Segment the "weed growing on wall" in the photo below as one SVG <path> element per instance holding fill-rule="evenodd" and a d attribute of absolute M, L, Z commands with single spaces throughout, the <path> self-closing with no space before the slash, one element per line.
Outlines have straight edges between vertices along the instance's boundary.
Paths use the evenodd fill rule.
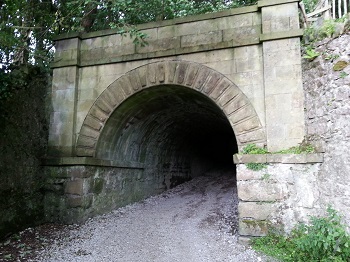
<path fill-rule="evenodd" d="M 253 144 L 249 144 L 242 149 L 241 153 L 244 154 L 296 154 L 304 154 L 315 153 L 315 148 L 311 145 L 306 143 L 302 143 L 302 144 L 297 146 L 271 153 L 265 148 L 258 147 L 257 145 Z M 249 169 L 254 171 L 258 171 L 263 169 L 267 167 L 267 163 L 247 163 L 246 166 Z"/>
<path fill-rule="evenodd" d="M 309 47 L 305 50 L 306 54 L 302 57 L 310 60 L 313 60 L 320 55 L 319 53 L 312 48 L 310 47 Z"/>
<path fill-rule="evenodd" d="M 315 153 L 315 149 L 312 145 L 308 144 L 303 144 L 298 146 L 297 146 L 275 152 L 277 154 L 303 154 Z"/>
<path fill-rule="evenodd" d="M 259 171 L 267 167 L 267 164 L 263 163 L 247 163 L 246 166 L 249 169 L 255 171 Z"/>
<path fill-rule="evenodd" d="M 350 236 L 346 231 L 345 225 L 341 223 L 341 216 L 333 209 L 328 207 L 326 216 L 322 217 L 310 217 L 310 225 L 304 224 L 298 224 L 289 235 L 283 235 L 278 229 L 271 229 L 267 236 L 252 240 L 252 244 L 253 248 L 266 254 L 274 257 L 283 261 L 332 261 L 343 262 L 350 261 Z"/>
<path fill-rule="evenodd" d="M 253 144 L 249 144 L 242 149 L 242 154 L 266 154 L 268 153 L 267 149 L 256 146 L 258 145 Z"/>
<path fill-rule="evenodd" d="M 247 146 L 243 148 L 242 153 L 243 154 L 266 154 L 268 153 L 267 149 L 256 146 L 258 145 L 252 144 L 248 144 Z M 265 163 L 247 163 L 246 166 L 249 169 L 254 171 L 258 171 L 263 169 L 267 167 L 267 164 Z"/>

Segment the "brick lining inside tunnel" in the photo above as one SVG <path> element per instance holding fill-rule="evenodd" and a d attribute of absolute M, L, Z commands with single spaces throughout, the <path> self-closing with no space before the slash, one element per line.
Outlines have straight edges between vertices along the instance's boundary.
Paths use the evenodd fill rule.
<path fill-rule="evenodd" d="M 158 174 L 165 179 L 166 188 L 219 166 L 222 168 L 232 166 L 232 155 L 238 151 L 238 147 L 250 142 L 265 142 L 265 134 L 258 117 L 250 102 L 240 89 L 224 76 L 211 68 L 193 62 L 181 61 L 162 61 L 145 65 L 130 71 L 112 83 L 97 99 L 89 111 L 82 126 L 77 143 L 76 152 L 78 156 L 92 156 L 99 159 L 115 160 L 119 162 L 130 161 L 144 164 L 145 172 L 153 176 Z"/>
<path fill-rule="evenodd" d="M 144 163 L 146 172 L 159 173 L 164 175 L 168 188 L 173 186 L 180 182 L 202 174 L 210 170 L 233 168 L 232 155 L 237 152 L 237 143 L 231 125 L 222 111 L 208 98 L 199 92 L 180 86 L 169 85 L 150 88 L 142 91 L 129 98 L 116 110 L 110 116 L 100 136 L 96 151 L 96 157 L 101 159 L 118 160 L 118 162 L 129 161 Z"/>

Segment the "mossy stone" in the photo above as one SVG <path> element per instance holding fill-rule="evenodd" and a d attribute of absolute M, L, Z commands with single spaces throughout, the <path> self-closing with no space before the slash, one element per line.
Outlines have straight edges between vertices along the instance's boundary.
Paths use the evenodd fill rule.
<path fill-rule="evenodd" d="M 94 181 L 93 191 L 96 195 L 97 194 L 101 193 L 103 189 L 104 183 L 103 179 L 99 178 L 96 178 Z"/>

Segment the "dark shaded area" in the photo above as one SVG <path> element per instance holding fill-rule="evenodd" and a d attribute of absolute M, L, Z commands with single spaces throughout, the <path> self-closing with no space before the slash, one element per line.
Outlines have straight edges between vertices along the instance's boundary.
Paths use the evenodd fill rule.
<path fill-rule="evenodd" d="M 180 183 L 213 170 L 228 169 L 234 170 L 232 155 L 237 151 L 237 143 L 232 128 L 225 115 L 216 104 L 207 97 L 193 89 L 177 86 L 165 85 L 144 90 L 127 99 L 112 115 L 106 124 L 100 137 L 97 149 L 97 158 L 122 161 L 133 161 L 145 164 L 145 171 L 152 175 L 164 176 L 165 189 L 174 187 Z"/>
<path fill-rule="evenodd" d="M 32 228 L 28 228 L 18 233 L 12 235 L 4 241 L 0 243 L 0 261 L 8 262 L 29 261 L 38 261 L 38 255 L 43 249 L 57 241 L 59 241 L 62 239 L 68 239 L 70 230 L 75 230 L 79 227 L 76 225 L 45 224 Z"/>
<path fill-rule="evenodd" d="M 45 102 L 49 76 L 47 74 L 36 67 L 29 66 L 15 69 L 8 73 L 1 72 L 0 129 L 0 239 L 29 226 L 37 225 L 42 222 L 44 217 L 43 206 L 43 189 L 44 181 L 42 168 L 40 165 L 40 160 L 45 154 L 47 145 L 48 127 Z"/>

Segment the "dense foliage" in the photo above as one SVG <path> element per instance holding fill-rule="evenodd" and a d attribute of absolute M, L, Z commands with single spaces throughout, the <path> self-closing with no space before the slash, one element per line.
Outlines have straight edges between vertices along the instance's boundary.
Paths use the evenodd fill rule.
<path fill-rule="evenodd" d="M 10 64 L 22 64 L 29 63 L 45 67 L 50 60 L 53 53 L 53 46 L 52 37 L 65 32 L 76 31 L 83 31 L 87 32 L 104 29 L 116 28 L 120 28 L 120 32 L 128 31 L 133 26 L 142 23 L 153 21 L 169 19 L 188 15 L 211 12 L 234 7 L 246 5 L 255 4 L 258 0 L 238 0 L 234 1 L 228 0 L 2 0 L 0 3 L 0 58 L 4 68 Z"/>
<path fill-rule="evenodd" d="M 43 194 L 45 178 L 41 164 L 41 158 L 45 156 L 47 146 L 48 128 L 48 117 L 45 109 L 47 88 L 49 79 L 46 72 L 37 66 L 26 65 L 14 70 L 6 74 L 0 71 L 0 81 L 10 89 L 9 93 L 0 92 L 1 96 L 7 94 L 7 97 L 0 97 L 0 208 L 1 212 L 0 219 L 0 239 L 23 228 L 41 223 L 44 219 L 43 214 Z"/>
<path fill-rule="evenodd" d="M 346 227 L 342 224 L 340 215 L 332 208 L 327 208 L 327 215 L 323 217 L 311 217 L 309 225 L 305 224 L 300 224 L 295 227 L 291 234 L 286 236 L 274 229 L 265 237 L 255 239 L 252 244 L 255 249 L 284 261 L 298 261 L 302 262 L 319 261 L 332 261 L 343 262 L 350 261 L 350 236 L 346 231 Z"/>

